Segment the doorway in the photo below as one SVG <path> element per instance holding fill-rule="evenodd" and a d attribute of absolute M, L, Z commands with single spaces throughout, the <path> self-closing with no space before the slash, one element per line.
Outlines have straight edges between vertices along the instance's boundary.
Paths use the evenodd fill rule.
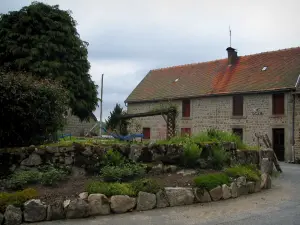
<path fill-rule="evenodd" d="M 285 145 L 284 136 L 285 138 L 284 132 L 284 128 L 275 128 L 277 129 L 273 129 L 273 149 L 279 161 L 284 161 Z"/>

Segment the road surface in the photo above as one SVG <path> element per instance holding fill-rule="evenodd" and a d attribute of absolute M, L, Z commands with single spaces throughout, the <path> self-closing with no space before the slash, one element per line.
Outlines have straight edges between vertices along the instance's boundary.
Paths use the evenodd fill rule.
<path fill-rule="evenodd" d="M 273 181 L 273 188 L 262 192 L 229 200 L 196 205 L 158 209 L 142 212 L 136 212 L 116 215 L 112 215 L 89 218 L 84 219 L 57 221 L 37 223 L 31 223 L 31 225 L 184 225 L 261 225 L 300 225 L 300 194 L 296 194 L 300 192 L 300 165 L 282 163 L 283 174 Z"/>

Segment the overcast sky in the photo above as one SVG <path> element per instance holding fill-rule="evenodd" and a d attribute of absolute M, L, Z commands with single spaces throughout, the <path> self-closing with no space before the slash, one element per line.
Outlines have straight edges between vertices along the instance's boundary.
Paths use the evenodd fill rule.
<path fill-rule="evenodd" d="M 105 119 L 116 103 L 124 104 L 125 99 L 147 73 L 151 69 L 169 66 L 213 60 L 227 57 L 226 49 L 229 45 L 229 24 L 232 31 L 232 47 L 236 48 L 239 56 L 299 46 L 300 34 L 300 4 L 298 0 L 156 0 L 88 0 L 83 1 L 65 0 L 47 0 L 43 1 L 52 5 L 59 4 L 60 8 L 65 10 L 69 9 L 73 12 L 73 16 L 78 23 L 77 28 L 82 39 L 89 42 L 89 60 L 91 64 L 91 71 L 92 79 L 100 86 L 101 74 L 104 73 L 103 115 Z M 0 13 L 17 10 L 31 2 L 27 0 L 1 0 Z M 94 114 L 99 118 L 99 108 Z"/>

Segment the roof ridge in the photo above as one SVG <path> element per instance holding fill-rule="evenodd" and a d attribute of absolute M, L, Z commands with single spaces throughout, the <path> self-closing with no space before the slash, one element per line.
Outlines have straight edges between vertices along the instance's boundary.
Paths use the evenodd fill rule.
<path fill-rule="evenodd" d="M 223 58 L 219 59 L 213 60 L 202 62 L 190 63 L 179 65 L 164 67 L 150 70 L 153 71 L 159 71 L 168 69 L 184 67 L 195 65 L 210 63 L 212 63 L 218 61 L 225 60 L 228 58 Z M 246 57 L 260 55 L 271 53 L 278 52 L 286 51 L 296 49 L 300 49 L 300 46 L 296 47 L 294 47 L 282 49 L 275 50 L 271 51 L 267 51 L 258 53 L 251 54 L 240 56 L 238 57 Z"/>

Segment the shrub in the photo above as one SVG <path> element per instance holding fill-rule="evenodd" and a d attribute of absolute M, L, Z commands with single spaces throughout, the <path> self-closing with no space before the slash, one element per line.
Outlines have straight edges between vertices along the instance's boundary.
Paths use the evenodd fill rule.
<path fill-rule="evenodd" d="M 131 184 L 134 192 L 136 196 L 140 190 L 141 191 L 156 194 L 162 187 L 157 181 L 152 179 L 148 179 L 144 178 L 145 179 L 142 179 L 134 181 Z"/>
<path fill-rule="evenodd" d="M 133 190 L 132 191 L 132 186 L 128 183 L 110 183 L 98 181 L 91 181 L 86 187 L 86 191 L 90 194 L 96 193 L 100 193 L 105 195 L 109 197 L 113 195 L 123 195 L 134 196 L 135 194 Z"/>
<path fill-rule="evenodd" d="M 32 199 L 37 198 L 38 194 L 36 190 L 29 188 L 30 189 L 25 189 L 25 190 L 12 193 L 2 192 L 0 194 L 0 212 L 4 212 L 7 206 L 10 205 L 19 206 L 19 207 L 28 200 Z"/>
<path fill-rule="evenodd" d="M 230 158 L 230 154 L 224 150 L 218 145 L 212 147 L 212 156 L 210 160 L 210 162 L 213 168 L 216 169 L 221 169 L 229 162 Z"/>
<path fill-rule="evenodd" d="M 119 182 L 124 181 L 128 181 L 133 179 L 136 178 L 142 177 L 145 173 L 145 167 L 141 164 L 134 164 L 126 163 L 128 164 L 124 164 L 117 166 L 106 166 L 101 169 L 101 175 L 104 180 L 105 181 L 109 182 L 113 182 L 117 181 Z"/>
<path fill-rule="evenodd" d="M 21 171 L 15 172 L 7 182 L 7 187 L 13 189 L 21 189 L 25 187 L 27 185 L 34 184 L 40 181 L 41 177 L 41 173 L 37 171 L 29 170 L 27 171 Z"/>
<path fill-rule="evenodd" d="M 1 115 L 0 138 L 0 148 L 12 146 L 28 146 L 32 144 L 36 145 L 40 144 L 48 138 L 52 134 L 63 127 L 64 121 L 63 116 L 67 109 L 68 94 L 65 91 L 65 90 L 55 83 L 45 80 L 38 80 L 27 74 L 17 73 L 5 73 L 0 71 L 0 97 Z"/>
<path fill-rule="evenodd" d="M 102 164 L 105 165 L 109 165 L 116 166 L 120 165 L 124 163 L 124 157 L 117 151 L 115 151 L 111 149 L 107 151 L 103 158 Z"/>
<path fill-rule="evenodd" d="M 207 174 L 201 175 L 195 178 L 194 180 L 195 186 L 199 188 L 208 190 L 208 191 L 220 185 L 227 184 L 227 186 L 230 182 L 230 180 L 227 174 L 223 173 L 216 173 L 212 174 Z"/>
<path fill-rule="evenodd" d="M 50 186 L 55 185 L 60 181 L 61 181 L 66 177 L 66 173 L 62 170 L 54 168 L 50 168 L 49 170 L 43 173 L 41 180 L 41 184 Z"/>
<path fill-rule="evenodd" d="M 200 160 L 200 156 L 202 152 L 202 148 L 201 148 L 195 143 L 194 143 L 190 140 L 184 144 L 184 150 L 182 159 L 183 161 L 183 165 L 186 167 L 195 167 L 198 163 L 199 158 Z"/>
<path fill-rule="evenodd" d="M 225 173 L 229 176 L 235 178 L 242 176 L 246 177 L 247 180 L 252 181 L 258 181 L 260 178 L 261 172 L 253 165 L 246 165 L 248 166 L 242 165 L 237 165 L 239 166 L 230 167 L 232 168 L 227 168 L 225 169 Z"/>

